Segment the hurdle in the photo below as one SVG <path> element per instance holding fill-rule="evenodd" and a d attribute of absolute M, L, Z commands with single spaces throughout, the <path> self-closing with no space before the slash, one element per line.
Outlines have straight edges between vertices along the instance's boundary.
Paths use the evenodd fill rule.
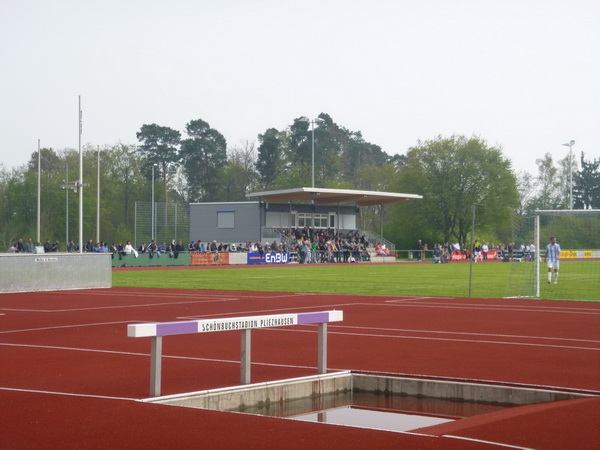
<path fill-rule="evenodd" d="M 161 396 L 162 361 L 162 340 L 163 336 L 241 330 L 241 384 L 251 384 L 251 330 L 254 329 L 313 324 L 318 324 L 318 373 L 323 374 L 327 372 L 327 323 L 343 321 L 343 311 L 334 310 L 326 311 L 240 317 L 155 323 L 127 324 L 127 335 L 134 338 L 151 337 L 150 388 L 150 397 Z"/>

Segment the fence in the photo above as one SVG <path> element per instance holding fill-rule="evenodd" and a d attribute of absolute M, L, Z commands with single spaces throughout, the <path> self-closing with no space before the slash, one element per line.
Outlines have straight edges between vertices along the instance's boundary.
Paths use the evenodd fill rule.
<path fill-rule="evenodd" d="M 169 242 L 174 239 L 184 241 L 185 244 L 189 238 L 190 221 L 189 204 L 185 203 L 169 203 L 155 202 L 153 209 L 152 202 L 147 202 L 135 201 L 134 245 L 136 248 L 143 242 L 148 242 L 154 239 L 158 242 Z"/>

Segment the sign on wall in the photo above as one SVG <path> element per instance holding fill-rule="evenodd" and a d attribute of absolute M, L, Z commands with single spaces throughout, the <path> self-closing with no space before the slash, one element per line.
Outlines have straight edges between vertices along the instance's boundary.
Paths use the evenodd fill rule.
<path fill-rule="evenodd" d="M 229 253 L 190 253 L 190 265 L 225 265 L 229 264 Z"/>
<path fill-rule="evenodd" d="M 247 264 L 286 264 L 290 262 L 290 257 L 289 253 L 281 252 L 269 252 L 261 254 L 257 252 L 249 252 L 247 255 Z"/>

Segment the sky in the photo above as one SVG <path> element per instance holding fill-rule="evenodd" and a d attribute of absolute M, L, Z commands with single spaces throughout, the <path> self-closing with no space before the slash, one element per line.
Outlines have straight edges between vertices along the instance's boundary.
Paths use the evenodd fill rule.
<path fill-rule="evenodd" d="M 154 123 L 184 132 L 187 122 L 201 118 L 224 135 L 230 148 L 258 141 L 257 136 L 270 128 L 284 129 L 301 115 L 314 119 L 322 112 L 329 114 L 336 123 L 352 131 L 360 131 L 366 141 L 380 146 L 388 155 L 403 154 L 421 141 L 454 135 L 477 136 L 501 150 L 516 172 L 538 173 L 535 161 L 550 152 L 555 161 L 569 156 L 569 148 L 561 145 L 575 139 L 574 159 L 584 151 L 588 160 L 600 157 L 600 0 L 335 0 L 101 0 L 0 0 L 0 165 L 9 168 L 25 165 L 40 144 L 55 149 L 78 148 L 78 119 L 79 97 L 83 114 L 82 145 L 138 144 L 136 134 L 143 124 Z"/>

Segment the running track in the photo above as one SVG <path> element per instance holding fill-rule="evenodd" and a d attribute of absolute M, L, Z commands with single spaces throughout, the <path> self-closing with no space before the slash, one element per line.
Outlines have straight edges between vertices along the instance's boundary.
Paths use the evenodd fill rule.
<path fill-rule="evenodd" d="M 99 290 L 14 294 L 0 295 L 0 449 L 45 448 L 427 448 L 443 449 L 500 448 L 600 448 L 600 397 L 513 408 L 408 433 L 396 433 L 142 403 L 149 391 L 149 340 L 126 337 L 127 323 L 343 309 L 344 322 L 329 325 L 329 370 L 345 369 L 559 387 L 600 393 L 600 303 L 527 300 L 430 298 L 221 291 L 198 291 L 114 288 Z M 239 384 L 239 332 L 166 337 L 163 342 L 163 395 Z M 316 325 L 252 331 L 252 382 L 257 382 L 316 374 Z"/>

